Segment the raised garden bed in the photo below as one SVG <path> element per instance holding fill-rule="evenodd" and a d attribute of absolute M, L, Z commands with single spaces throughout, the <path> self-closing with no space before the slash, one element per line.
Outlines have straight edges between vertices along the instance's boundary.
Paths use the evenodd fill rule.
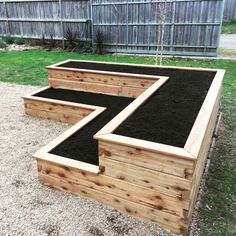
<path fill-rule="evenodd" d="M 177 233 L 186 233 L 196 198 L 219 108 L 220 92 L 224 71 L 208 69 L 176 68 L 122 64 L 75 61 L 67 61 L 48 67 L 50 86 L 24 97 L 26 113 L 37 117 L 75 124 L 63 134 L 33 155 L 37 160 L 40 180 L 47 185 L 65 191 L 97 200 L 117 209 L 159 224 Z"/>

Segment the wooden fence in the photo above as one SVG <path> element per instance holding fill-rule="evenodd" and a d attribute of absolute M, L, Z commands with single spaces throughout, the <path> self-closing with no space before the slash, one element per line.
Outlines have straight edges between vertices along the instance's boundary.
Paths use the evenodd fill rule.
<path fill-rule="evenodd" d="M 68 28 L 79 31 L 81 38 L 91 38 L 94 42 L 94 36 L 97 30 L 101 30 L 106 37 L 106 50 L 110 52 L 136 53 L 155 54 L 156 52 L 157 44 L 163 24 L 160 19 L 162 0 L 119 0 L 115 1 L 105 0 L 82 0 L 78 1 L 70 0 L 0 0 L 0 34 L 34 38 L 41 38 L 43 34 L 46 38 L 52 36 L 58 39 L 62 39 Z M 223 14 L 223 0 L 166 0 L 166 15 L 164 25 L 165 29 L 164 36 L 164 44 L 163 53 L 173 55 L 190 55 L 215 56 L 217 52 Z"/>
<path fill-rule="evenodd" d="M 235 19 L 236 19 L 236 0 L 223 0 L 225 1 L 224 8 L 224 20 Z"/>

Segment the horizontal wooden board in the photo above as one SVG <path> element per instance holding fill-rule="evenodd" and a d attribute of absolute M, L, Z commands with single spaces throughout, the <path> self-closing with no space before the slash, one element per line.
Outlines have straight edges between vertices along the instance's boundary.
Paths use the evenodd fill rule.
<path fill-rule="evenodd" d="M 99 156 L 127 163 L 149 169 L 184 178 L 191 180 L 192 176 L 194 161 L 191 160 L 181 159 L 177 157 L 166 155 L 145 150 L 140 148 L 136 148 L 124 145 L 106 142 L 104 141 L 99 141 Z"/>
<path fill-rule="evenodd" d="M 125 63 L 102 61 L 83 60 L 81 60 L 69 59 L 64 61 L 48 66 L 47 65 L 47 69 L 53 69 L 57 66 L 60 66 L 68 62 L 84 62 L 102 64 L 110 64 L 119 65 L 136 66 L 141 67 L 158 68 L 170 68 L 180 70 L 195 71 L 207 71 L 216 72 L 220 70 L 216 69 L 208 68 L 190 67 L 171 66 L 158 65 L 144 64 L 129 63 Z M 65 70 L 75 70 L 80 71 L 80 69 L 63 67 L 57 67 L 58 69 Z M 104 73 L 111 73 L 106 71 L 101 71 L 100 73 L 106 72 Z M 86 70 L 86 72 L 88 71 L 90 70 Z M 141 76 L 143 76 L 142 74 Z M 161 75 L 160 76 L 161 78 Z"/>
<path fill-rule="evenodd" d="M 147 188 L 130 183 L 117 179 L 100 174 L 87 171 L 80 169 L 57 164 L 42 160 L 38 160 L 38 168 L 39 172 L 45 174 L 49 174 L 55 177 L 64 179 L 78 184 L 83 185 L 89 188 L 95 189 L 105 193 L 109 193 L 128 200 L 134 202 L 154 208 L 171 214 L 180 216 L 184 217 L 183 213 L 183 209 L 187 210 L 189 206 L 189 202 L 178 197 L 173 197 L 162 193 L 158 191 Z"/>
<path fill-rule="evenodd" d="M 39 110 L 35 109 L 25 108 L 25 113 L 30 116 L 42 119 L 51 120 L 58 122 L 66 123 L 71 124 L 75 124 L 79 121 L 85 117 L 77 115 L 71 114 L 67 114 L 57 113 L 46 111 Z"/>
<path fill-rule="evenodd" d="M 84 117 L 91 113 L 94 110 L 86 108 L 77 106 L 78 107 L 67 105 L 63 105 L 58 103 L 47 101 L 41 101 L 29 99 L 24 99 L 24 104 L 26 109 L 39 110 L 45 111 L 62 114 L 74 114 L 74 116 L 78 115 L 78 117 Z"/>
<path fill-rule="evenodd" d="M 115 208 L 120 211 L 130 214 L 134 216 L 143 218 L 154 223 L 156 223 L 173 231 L 177 233 L 182 233 L 186 228 L 186 222 L 183 218 L 155 209 L 139 204 L 135 203 L 111 194 L 101 192 L 78 184 L 76 184 L 70 181 L 60 179 L 54 177 L 49 174 L 45 174 L 39 173 L 39 178 L 42 182 L 50 187 L 52 187 L 62 191 L 65 191 L 73 194 L 82 196 L 94 200 L 96 200 L 102 203 Z"/>
<path fill-rule="evenodd" d="M 132 87 L 122 86 L 121 89 L 120 93 L 119 91 L 119 96 L 127 97 L 131 97 L 136 98 L 146 90 L 146 89 L 141 87 L 141 88 Z"/>
<path fill-rule="evenodd" d="M 60 68 L 56 67 L 54 68 L 49 68 L 48 70 L 48 74 L 49 78 L 58 79 L 78 81 L 82 82 L 97 83 L 106 85 L 113 85 L 125 87 L 146 88 L 147 88 L 151 85 L 156 81 L 156 79 L 144 78 L 135 78 L 133 75 L 132 78 L 129 74 L 125 75 L 119 75 L 120 73 L 113 74 L 99 73 L 94 72 L 94 73 L 87 71 L 61 70 Z"/>
<path fill-rule="evenodd" d="M 78 81 L 74 81 L 59 79 L 49 78 L 48 80 L 51 87 L 56 88 L 61 88 L 75 90 L 81 91 L 85 91 L 99 93 L 118 96 L 121 90 L 121 86 L 110 85 L 106 85 L 94 83 L 82 82 Z"/>
<path fill-rule="evenodd" d="M 186 197 L 186 192 L 190 192 L 191 185 L 190 181 L 182 178 L 171 175 L 165 174 L 161 172 L 155 171 L 141 167 L 117 161 L 102 157 L 99 157 L 99 165 L 104 167 L 105 172 L 104 173 L 105 175 L 135 184 L 162 192 L 171 196 L 177 196 L 180 198 Z"/>

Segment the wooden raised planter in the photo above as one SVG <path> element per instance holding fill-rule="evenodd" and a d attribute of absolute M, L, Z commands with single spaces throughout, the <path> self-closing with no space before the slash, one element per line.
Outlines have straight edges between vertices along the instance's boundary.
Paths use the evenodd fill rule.
<path fill-rule="evenodd" d="M 39 179 L 45 184 L 51 187 L 98 201 L 122 211 L 158 224 L 175 232 L 186 234 L 196 199 L 205 163 L 216 121 L 219 108 L 221 87 L 224 74 L 224 70 L 148 66 L 111 63 L 103 63 L 76 61 L 66 61 L 48 67 L 49 81 L 50 86 L 24 97 L 25 109 L 26 113 L 36 117 L 75 124 L 64 133 L 34 154 L 38 165 Z M 183 145 L 178 146 L 142 139 L 133 131 L 132 122 L 136 116 L 150 105 L 153 99 L 158 102 L 162 97 L 163 93 L 171 86 L 170 80 L 174 80 L 173 75 L 180 73 L 179 78 L 195 73 L 194 77 L 207 75 L 210 83 L 204 94 L 201 105 L 194 114 L 193 124 L 187 135 Z M 109 96 L 105 100 L 113 99 L 115 95 L 123 97 L 125 106 L 116 116 L 107 122 L 93 134 L 98 146 L 98 154 L 91 158 L 97 159 L 97 163 L 80 159 L 78 149 L 76 155 L 71 157 L 60 155 L 65 145 L 70 145 L 70 140 L 81 134 L 85 128 L 102 119 L 102 114 L 112 108 L 90 104 L 82 104 L 67 97 L 65 102 L 63 98 L 57 99 L 44 95 L 51 91 L 59 94 L 71 93 L 65 89 L 70 89 L 72 94 L 92 96 L 91 92 L 100 94 L 95 96 Z M 159 132 L 159 126 L 155 122 L 160 114 L 151 113 L 147 117 L 147 121 L 154 115 L 153 123 L 145 122 L 141 125 L 154 134 Z M 174 106 L 172 100 L 168 100 L 163 106 Z M 198 78 L 203 80 L 195 83 L 205 83 L 204 78 Z M 144 74 L 146 70 L 150 70 L 152 74 Z M 186 107 L 186 113 L 192 109 L 191 107 Z M 143 74 L 135 73 L 143 69 Z M 166 129 L 167 136 L 172 137 Z M 174 102 L 178 99 L 173 95 Z M 104 72 L 102 68 L 109 68 Z M 173 139 L 173 144 L 178 142 Z M 127 130 L 126 126 L 132 128 Z M 117 67 L 120 71 L 115 71 Z M 177 131 L 173 131 L 173 136 Z M 78 92 L 72 90 L 84 91 Z M 162 125 L 160 121 L 160 130 Z M 193 99 L 201 99 L 197 97 Z"/>

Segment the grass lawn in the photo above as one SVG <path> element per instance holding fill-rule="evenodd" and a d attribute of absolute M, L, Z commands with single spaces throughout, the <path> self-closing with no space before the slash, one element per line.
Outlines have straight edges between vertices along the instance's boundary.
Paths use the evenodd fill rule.
<path fill-rule="evenodd" d="M 236 235 L 236 62 L 228 60 L 207 60 L 177 59 L 172 58 L 170 59 L 164 59 L 164 64 L 178 66 L 201 67 L 217 68 L 226 69 L 222 99 L 223 123 L 220 137 L 212 158 L 211 165 L 206 183 L 206 188 L 203 195 L 202 204 L 200 208 L 200 226 L 202 235 Z M 44 66 L 56 63 L 62 60 L 69 59 L 100 60 L 101 61 L 115 61 L 116 57 L 109 55 L 100 56 L 96 55 L 82 55 L 70 53 L 58 52 L 36 51 L 29 51 L 25 52 L 0 52 L 0 80 L 5 82 L 29 85 L 47 85 L 47 74 Z M 129 57 L 122 56 L 118 58 L 118 62 L 138 63 L 147 64 L 154 64 L 154 58 Z"/>
<path fill-rule="evenodd" d="M 223 22 L 222 27 L 222 34 L 236 34 L 236 19 L 231 19 L 231 20 Z"/>

